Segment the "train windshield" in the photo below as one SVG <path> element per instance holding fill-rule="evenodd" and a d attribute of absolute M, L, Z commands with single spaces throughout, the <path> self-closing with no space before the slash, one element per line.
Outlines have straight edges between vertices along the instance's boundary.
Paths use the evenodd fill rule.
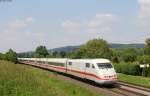
<path fill-rule="evenodd" d="M 112 68 L 112 67 L 111 63 L 97 63 L 98 67 L 101 69 L 108 68 Z"/>

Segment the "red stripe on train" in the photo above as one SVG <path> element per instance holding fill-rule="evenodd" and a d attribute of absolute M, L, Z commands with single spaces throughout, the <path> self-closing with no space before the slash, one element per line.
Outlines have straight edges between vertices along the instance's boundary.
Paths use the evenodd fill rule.
<path fill-rule="evenodd" d="M 49 67 L 50 67 L 63 70 L 67 70 L 68 71 L 77 73 L 86 75 L 94 77 L 101 80 L 111 80 L 109 79 L 102 78 L 94 74 L 89 73 L 85 72 L 77 71 L 78 70 L 67 69 L 64 67 L 60 67 L 49 65 L 46 66 Z M 116 80 L 118 78 L 111 78 L 112 80 Z"/>

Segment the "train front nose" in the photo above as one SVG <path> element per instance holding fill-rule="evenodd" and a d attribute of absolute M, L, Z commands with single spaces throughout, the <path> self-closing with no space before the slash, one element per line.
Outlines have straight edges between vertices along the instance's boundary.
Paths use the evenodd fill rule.
<path fill-rule="evenodd" d="M 104 84 L 112 84 L 117 82 L 117 75 L 116 74 L 114 75 L 110 75 L 104 76 Z"/>
<path fill-rule="evenodd" d="M 110 84 L 115 84 L 117 81 L 117 75 L 115 74 L 113 75 L 104 75 L 102 76 L 101 74 L 100 79 L 97 80 L 97 83 L 104 85 L 102 84 L 106 85 L 104 84 L 108 85 L 107 84 L 109 85 Z"/>
<path fill-rule="evenodd" d="M 108 75 L 104 76 L 104 78 L 109 80 L 113 80 L 117 79 L 117 75 L 116 74 L 114 75 Z"/>

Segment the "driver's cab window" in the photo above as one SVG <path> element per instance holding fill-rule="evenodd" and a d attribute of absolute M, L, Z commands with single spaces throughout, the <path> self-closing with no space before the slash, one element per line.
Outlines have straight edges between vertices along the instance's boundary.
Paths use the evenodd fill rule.
<path fill-rule="evenodd" d="M 94 63 L 93 65 L 92 63 L 92 68 L 95 69 Z"/>

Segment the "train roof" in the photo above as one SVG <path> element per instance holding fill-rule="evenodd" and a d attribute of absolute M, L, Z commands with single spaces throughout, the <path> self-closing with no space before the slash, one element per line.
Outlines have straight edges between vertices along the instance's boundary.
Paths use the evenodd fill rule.
<path fill-rule="evenodd" d="M 71 62 L 83 62 L 96 63 L 94 62 L 98 63 L 101 63 L 110 62 L 110 60 L 102 58 L 94 59 L 76 59 L 62 58 L 17 58 L 19 59 L 26 60 L 30 60 L 43 61 L 49 61 L 62 62 L 66 62 L 66 60 L 70 61 Z"/>
<path fill-rule="evenodd" d="M 69 61 L 74 62 L 87 62 L 91 63 L 89 62 L 95 63 L 96 61 L 96 63 L 100 62 L 98 63 L 110 62 L 110 60 L 101 58 L 97 59 L 69 59 Z"/>

